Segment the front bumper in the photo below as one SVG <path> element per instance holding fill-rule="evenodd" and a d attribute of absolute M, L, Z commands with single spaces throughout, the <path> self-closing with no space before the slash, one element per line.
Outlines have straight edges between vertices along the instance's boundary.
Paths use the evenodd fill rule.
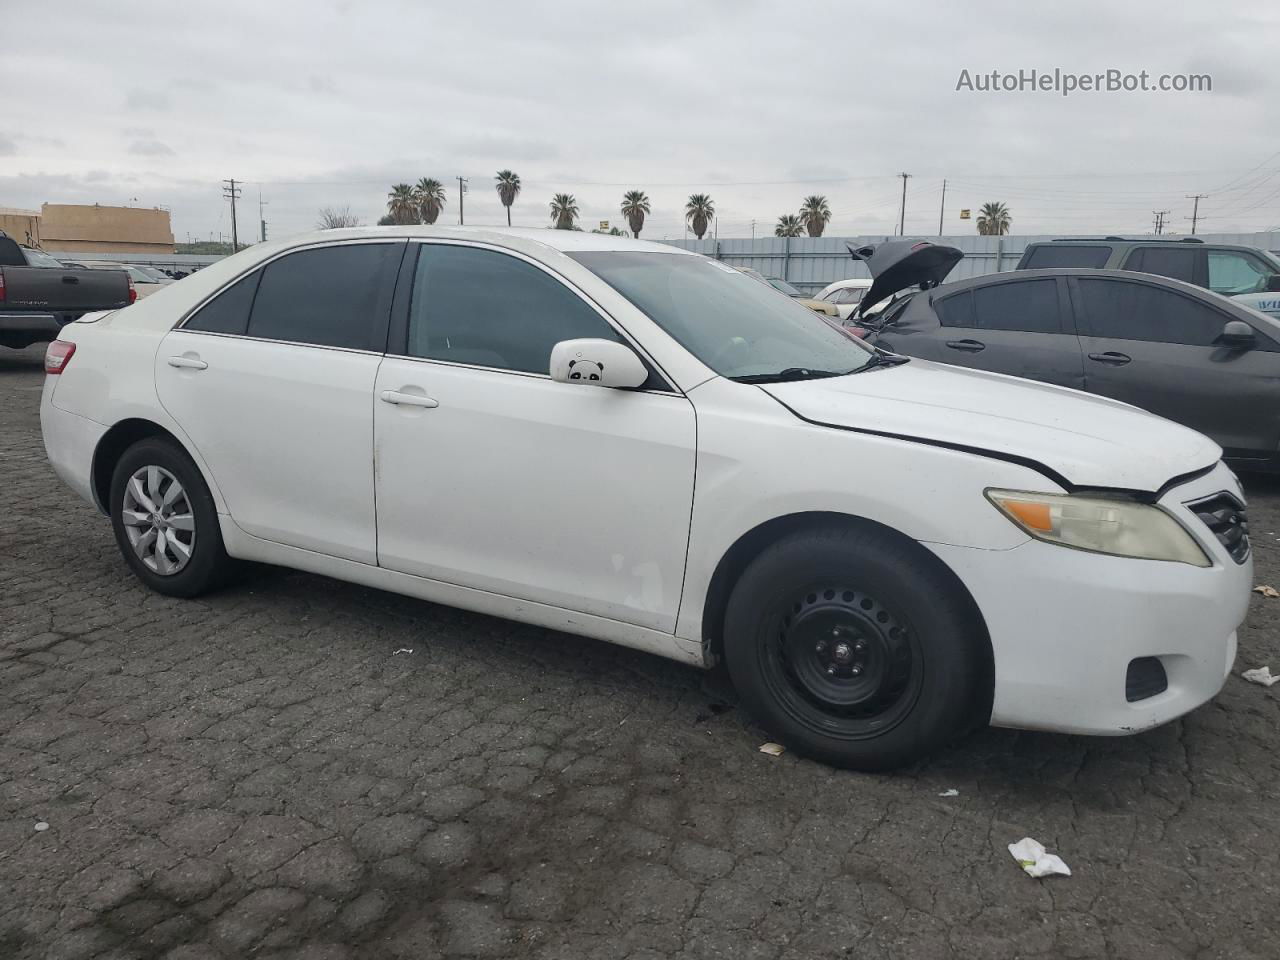
<path fill-rule="evenodd" d="M 985 618 L 993 648 L 996 675 L 991 725 L 1072 733 L 1113 735 L 1133 733 L 1165 723 L 1203 704 L 1219 691 L 1235 659 L 1236 630 L 1247 612 L 1253 577 L 1252 556 L 1238 564 L 1185 504 L 1224 491 L 1240 496 L 1239 486 L 1230 471 L 1221 463 L 1212 473 L 1168 492 L 1159 502 L 1190 530 L 1213 561 L 1212 567 L 1105 556 L 1033 541 L 1003 552 L 929 544 L 966 584 Z M 1131 660 L 1157 657 L 1167 676 L 1167 690 L 1134 702 L 1126 700 L 1126 677 Z"/>

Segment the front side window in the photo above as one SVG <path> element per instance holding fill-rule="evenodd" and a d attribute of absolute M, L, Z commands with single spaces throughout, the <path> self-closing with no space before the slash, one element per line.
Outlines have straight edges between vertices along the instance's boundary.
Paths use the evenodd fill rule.
<path fill-rule="evenodd" d="M 600 251 L 574 253 L 569 255 L 606 282 L 710 369 L 725 377 L 741 379 L 800 379 L 807 376 L 836 375 L 853 372 L 866 366 L 876 353 L 814 312 L 789 299 L 775 296 L 766 286 L 731 267 L 703 257 L 674 253 Z"/>
<path fill-rule="evenodd" d="M 1114 279 L 1082 279 L 1078 283 L 1084 310 L 1084 326 L 1081 332 L 1095 337 L 1160 342 L 1210 347 L 1221 334 L 1224 324 L 1229 318 L 1191 297 L 1153 285 Z"/>
<path fill-rule="evenodd" d="M 386 311 L 401 247 L 397 244 L 362 244 L 354 243 L 297 251 L 271 262 L 264 268 L 248 325 L 249 336 L 315 345 L 359 349 L 380 349 L 385 344 L 373 344 L 377 315 Z"/>
<path fill-rule="evenodd" d="M 1272 273 L 1259 259 L 1242 253 L 1222 251 L 1208 253 L 1208 266 L 1209 288 L 1215 292 L 1226 295 L 1233 295 L 1266 291 L 1267 282 Z"/>
<path fill-rule="evenodd" d="M 251 309 L 262 271 L 256 270 L 224 290 L 198 310 L 184 325 L 184 329 L 203 332 L 244 335 L 247 330 Z"/>
<path fill-rule="evenodd" d="M 561 340 L 596 338 L 622 342 L 622 338 L 600 314 L 556 277 L 516 257 L 486 249 L 449 245 L 422 245 L 416 268 L 408 327 L 408 352 L 411 356 L 528 373 L 548 374 L 552 349 Z"/>

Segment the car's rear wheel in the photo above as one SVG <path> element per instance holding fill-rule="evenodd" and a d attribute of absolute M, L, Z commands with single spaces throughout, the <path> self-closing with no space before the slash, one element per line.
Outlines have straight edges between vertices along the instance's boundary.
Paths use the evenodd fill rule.
<path fill-rule="evenodd" d="M 113 471 L 110 493 L 110 514 L 118 545 L 127 563 L 145 584 L 160 593 L 183 597 L 193 597 L 222 584 L 235 572 L 236 564 L 225 552 L 213 500 L 200 472 L 185 451 L 169 439 L 155 437 L 138 441 L 124 452 Z"/>
<path fill-rule="evenodd" d="M 905 538 L 866 524 L 796 533 L 765 550 L 745 569 L 730 596 L 725 623 L 724 649 L 728 670 L 748 710 L 774 736 L 794 751 L 841 768 L 885 770 L 919 759 L 973 725 L 988 641 L 972 603 L 939 560 Z"/>

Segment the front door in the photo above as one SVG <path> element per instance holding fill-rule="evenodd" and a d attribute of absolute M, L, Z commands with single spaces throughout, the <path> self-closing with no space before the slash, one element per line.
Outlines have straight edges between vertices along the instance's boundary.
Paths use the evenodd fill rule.
<path fill-rule="evenodd" d="M 394 570 L 669 632 L 673 631 L 681 593 L 692 502 L 695 455 L 695 414 L 689 401 L 654 375 L 646 389 L 630 391 L 554 382 L 548 376 L 551 348 L 561 340 L 590 337 L 626 340 L 598 310 L 556 276 L 530 260 L 472 243 L 420 244 L 404 336 L 378 370 L 374 416 L 379 564 Z"/>
<path fill-rule="evenodd" d="M 1220 444 L 1229 456 L 1244 458 L 1272 458 L 1280 447 L 1280 349 L 1264 331 L 1257 331 L 1255 345 L 1247 350 L 1218 343 L 1225 322 L 1238 318 L 1184 292 L 1140 280 L 1080 277 L 1072 280 L 1089 392 L 1122 400 L 1202 432 Z"/>

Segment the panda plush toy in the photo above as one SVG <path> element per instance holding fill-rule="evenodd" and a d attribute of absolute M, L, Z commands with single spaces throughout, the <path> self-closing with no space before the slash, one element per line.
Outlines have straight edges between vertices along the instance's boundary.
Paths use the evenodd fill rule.
<path fill-rule="evenodd" d="M 568 379 L 573 380 L 579 380 L 600 381 L 603 367 L 599 364 L 590 360 L 576 360 L 569 360 L 569 370 Z"/>

